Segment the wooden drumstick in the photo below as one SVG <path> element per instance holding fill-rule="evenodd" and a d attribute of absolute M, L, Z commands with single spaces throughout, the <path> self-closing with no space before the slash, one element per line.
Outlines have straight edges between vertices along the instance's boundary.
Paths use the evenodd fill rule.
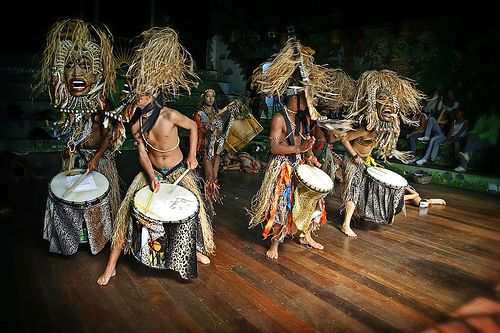
<path fill-rule="evenodd" d="M 89 172 L 89 169 L 87 169 L 84 174 L 77 179 L 66 191 L 62 196 L 64 197 L 66 194 L 73 190 L 76 186 L 77 185 L 82 181 Z"/>
<path fill-rule="evenodd" d="M 147 213 L 151 204 L 153 197 L 156 192 L 153 191 L 150 196 L 147 203 L 145 210 L 145 213 Z M 177 185 L 184 177 L 190 170 L 188 167 L 181 175 L 173 184 L 174 185 Z M 167 194 L 168 193 L 171 193 L 173 190 L 173 185 L 172 187 L 172 188 L 168 190 Z"/>
<path fill-rule="evenodd" d="M 148 199 L 148 201 L 145 209 L 145 213 L 147 213 L 152 202 L 153 197 L 156 192 L 154 191 L 153 190 Z"/>
<path fill-rule="evenodd" d="M 177 185 L 187 174 L 190 170 L 188 167 L 181 175 L 180 177 L 176 179 L 176 180 L 173 184 L 173 185 Z"/>
<path fill-rule="evenodd" d="M 171 185 L 177 185 L 187 174 L 190 170 L 188 167 L 181 175 L 180 177 L 176 179 L 176 181 Z M 174 187 L 175 186 L 171 186 L 171 187 L 168 191 L 167 193 L 171 193 L 173 191 Z"/>

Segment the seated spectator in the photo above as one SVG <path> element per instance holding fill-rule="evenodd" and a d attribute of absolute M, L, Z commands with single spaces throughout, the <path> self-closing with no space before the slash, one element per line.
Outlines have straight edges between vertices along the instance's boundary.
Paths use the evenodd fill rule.
<path fill-rule="evenodd" d="M 448 124 L 450 119 L 454 117 L 454 113 L 458 108 L 460 104 L 455 98 L 454 90 L 450 89 L 447 92 L 446 99 L 445 97 L 444 101 L 442 96 L 437 106 L 434 116 L 442 129 Z"/>
<path fill-rule="evenodd" d="M 424 135 L 417 138 L 418 140 L 423 141 L 428 141 L 433 137 L 437 136 L 442 135 L 443 131 L 442 127 L 439 125 L 437 119 L 432 116 L 428 118 L 425 130 Z"/>
<path fill-rule="evenodd" d="M 475 151 L 479 149 L 498 145 L 498 139 L 500 127 L 500 118 L 498 114 L 498 108 L 496 104 L 491 104 L 486 112 L 482 116 L 478 118 L 473 128 L 467 136 L 466 142 L 464 150 L 458 153 L 458 157 L 460 161 L 459 165 L 454 170 L 458 172 L 465 172 L 468 168 L 468 164 Z"/>
<path fill-rule="evenodd" d="M 462 107 L 459 107 L 456 112 L 455 117 L 451 124 L 450 130 L 446 139 L 445 144 L 449 145 L 453 144 L 454 148 L 454 154 L 456 160 L 459 152 L 461 152 L 465 144 L 466 139 L 467 131 L 469 127 L 469 121 L 465 117 L 465 113 Z"/>
<path fill-rule="evenodd" d="M 432 94 L 431 98 L 427 100 L 426 105 L 424 106 L 422 111 L 430 116 L 434 115 L 437 117 L 439 115 L 435 115 L 437 108 L 439 103 L 442 98 L 440 97 L 440 93 L 439 89 L 435 89 Z"/>
<path fill-rule="evenodd" d="M 417 165 L 422 165 L 426 164 L 430 161 L 432 164 L 438 155 L 440 149 L 440 145 L 446 141 L 449 144 L 456 141 L 458 143 L 461 141 L 457 139 L 465 135 L 468 126 L 468 122 L 464 117 L 464 111 L 460 107 L 456 113 L 456 119 L 452 120 L 449 129 L 447 136 L 446 136 L 441 132 L 430 139 L 427 149 L 423 158 L 417 161 Z M 439 127 L 436 122 L 432 125 L 435 127 Z M 431 118 L 434 123 L 435 119 L 431 117 Z"/>
<path fill-rule="evenodd" d="M 406 137 L 409 141 L 410 149 L 411 150 L 413 154 L 413 158 L 408 161 L 409 163 L 413 163 L 415 162 L 416 150 L 416 140 L 424 135 L 426 128 L 428 120 L 428 114 L 425 112 L 423 112 L 419 114 L 419 124 L 417 128 L 407 134 Z"/>

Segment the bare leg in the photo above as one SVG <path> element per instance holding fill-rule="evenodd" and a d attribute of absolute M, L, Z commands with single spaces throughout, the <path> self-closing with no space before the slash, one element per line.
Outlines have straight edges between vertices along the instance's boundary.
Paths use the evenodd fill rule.
<path fill-rule="evenodd" d="M 201 263 L 206 265 L 210 264 L 210 259 L 205 255 L 200 252 L 197 251 L 197 260 Z"/>
<path fill-rule="evenodd" d="M 108 285 L 107 284 L 111 278 L 112 277 L 116 275 L 116 265 L 122 249 L 119 247 L 113 247 L 111 250 L 107 265 L 104 272 L 99 278 L 97 281 L 97 283 L 102 286 Z"/>
<path fill-rule="evenodd" d="M 269 248 L 266 253 L 266 256 L 272 259 L 278 259 L 278 249 L 280 242 L 277 235 L 278 235 L 281 228 L 280 226 L 276 227 L 273 227 L 273 236 L 271 239 L 271 244 Z"/>
<path fill-rule="evenodd" d="M 414 193 L 410 194 L 406 194 L 404 195 L 404 199 L 405 203 L 408 203 L 414 206 L 418 207 L 420 203 L 421 199 L 421 198 L 418 193 Z"/>
<path fill-rule="evenodd" d="M 321 250 L 325 247 L 321 244 L 315 241 L 312 237 L 312 231 L 308 231 L 304 236 L 301 235 L 300 239 L 300 243 L 303 245 L 307 245 L 312 247 L 313 248 Z"/>
<path fill-rule="evenodd" d="M 427 199 L 430 205 L 446 205 L 446 204 L 445 200 L 441 199 Z"/>
<path fill-rule="evenodd" d="M 266 253 L 266 256 L 272 259 L 278 259 L 278 254 L 279 240 L 272 238 L 271 240 L 271 244 L 269 248 Z"/>
<path fill-rule="evenodd" d="M 213 179 L 213 159 L 211 160 L 208 159 L 206 153 L 204 156 L 204 167 L 205 181 L 207 181 Z"/>
<path fill-rule="evenodd" d="M 212 175 L 214 180 L 216 180 L 218 179 L 218 175 L 220 164 L 220 160 L 221 156 L 218 154 L 217 153 L 214 157 L 212 169 Z"/>
<path fill-rule="evenodd" d="M 346 204 L 345 215 L 343 224 L 341 230 L 344 233 L 348 236 L 353 238 L 357 238 L 357 236 L 352 230 L 350 226 L 351 219 L 356 207 L 353 201 L 348 201 Z"/>

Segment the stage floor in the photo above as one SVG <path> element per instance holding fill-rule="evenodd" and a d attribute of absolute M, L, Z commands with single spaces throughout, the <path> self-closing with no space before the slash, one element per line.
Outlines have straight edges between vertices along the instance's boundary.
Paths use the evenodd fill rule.
<path fill-rule="evenodd" d="M 217 216 L 214 224 L 216 251 L 209 266 L 199 265 L 199 277 L 191 281 L 183 281 L 175 272 L 153 270 L 142 265 L 130 256 L 122 256 L 118 263 L 117 274 L 105 288 L 95 282 L 105 267 L 110 247 L 93 257 L 86 245 L 81 245 L 78 253 L 69 257 L 49 254 L 47 242 L 42 239 L 43 217 L 49 179 L 45 178 L 28 183 L 10 184 L 4 191 L 5 201 L 11 212 L 0 214 L 3 231 L 3 301 L 7 311 L 2 312 L 3 326 L 17 332 L 419 332 L 448 328 L 447 332 L 472 332 L 474 327 L 499 330 L 500 317 L 499 292 L 500 197 L 481 193 L 435 185 L 412 184 L 426 198 L 444 198 L 449 205 L 432 207 L 424 211 L 414 207 L 407 207 L 407 216 L 399 214 L 392 225 L 375 225 L 360 223 L 352 227 L 360 238 L 352 240 L 339 231 L 340 221 L 338 193 L 326 199 L 328 223 L 318 231 L 316 239 L 325 246 L 324 250 L 310 249 L 288 238 L 280 247 L 280 257 L 276 261 L 264 256 L 270 240 L 262 240 L 260 228 L 248 229 L 248 218 L 245 211 L 262 180 L 262 174 L 248 174 L 236 171 L 225 171 L 220 178 L 224 203 L 216 206 Z"/>

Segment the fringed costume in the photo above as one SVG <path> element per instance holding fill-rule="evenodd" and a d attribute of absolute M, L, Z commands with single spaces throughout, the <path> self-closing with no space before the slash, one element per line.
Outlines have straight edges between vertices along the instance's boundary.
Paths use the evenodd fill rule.
<path fill-rule="evenodd" d="M 414 87 L 416 86 L 411 80 L 401 77 L 397 73 L 387 70 L 369 71 L 362 74 L 357 83 L 354 101 L 347 114 L 347 118 L 356 120 L 360 126 L 364 126 L 369 133 L 374 133 L 374 138 L 360 137 L 353 140 L 351 144 L 360 147 L 367 147 L 370 152 L 365 158 L 365 163 L 356 164 L 347 152 L 344 157 L 343 166 L 344 182 L 342 191 L 343 211 L 347 202 L 352 201 L 355 205 L 354 215 L 371 222 L 382 223 L 392 223 L 394 215 L 398 214 L 403 208 L 404 202 L 404 188 L 396 189 L 385 188 L 369 177 L 366 172 L 368 164 L 380 168 L 371 155 L 372 150 L 376 150 L 376 155 L 386 163 L 388 158 L 394 157 L 406 163 L 412 156 L 407 152 L 401 152 L 396 149 L 400 131 L 400 119 L 407 124 L 413 124 L 412 116 L 421 112 L 420 102 L 426 97 Z"/>
<path fill-rule="evenodd" d="M 115 152 L 119 150 L 125 138 L 125 129 L 121 116 L 109 108 L 107 98 L 114 89 L 115 79 L 114 62 L 112 48 L 112 36 L 105 26 L 92 25 L 79 19 L 68 19 L 56 23 L 49 32 L 42 60 L 42 67 L 38 75 L 38 83 L 34 91 L 38 93 L 47 88 L 53 107 L 60 112 L 60 117 L 54 124 L 54 136 L 63 141 L 69 153 L 69 157 L 63 157 L 62 166 L 63 172 L 74 168 L 87 169 L 87 164 L 98 150 L 107 145 L 102 157 L 98 161 L 97 170 L 105 176 L 109 182 L 109 195 L 96 205 L 90 207 L 88 203 L 75 207 L 69 206 L 49 192 L 44 222 L 44 238 L 50 241 L 49 251 L 68 255 L 76 253 L 79 243 L 88 240 L 92 254 L 97 254 L 110 239 L 112 227 L 112 219 L 116 214 L 121 198 L 121 182 L 116 169 Z"/>
<path fill-rule="evenodd" d="M 298 230 L 304 233 L 317 230 L 319 226 L 326 223 L 326 211 L 323 199 L 312 202 L 307 198 L 307 193 L 299 190 L 296 185 L 297 181 L 293 173 L 294 168 L 299 161 L 293 162 L 287 157 L 279 155 L 275 155 L 270 160 L 267 166 L 262 184 L 256 195 L 252 198 L 251 208 L 247 211 L 250 217 L 249 228 L 252 228 L 260 224 L 264 224 L 263 237 L 265 240 L 275 225 L 281 226 L 279 235 L 272 235 L 273 238 L 282 242 L 286 236 L 293 236 Z"/>
<path fill-rule="evenodd" d="M 193 223 L 149 223 L 145 219 L 137 220 L 133 213 L 133 202 L 135 193 L 145 186 L 149 186 L 149 180 L 143 172 L 139 172 L 134 179 L 129 187 L 124 199 L 121 204 L 115 223 L 115 227 L 113 232 L 112 247 L 118 247 L 123 248 L 125 254 L 131 251 L 137 254 L 137 240 L 133 236 L 133 229 L 144 225 L 148 231 L 148 242 L 151 244 L 162 238 L 167 247 L 161 261 L 155 264 L 155 268 L 170 269 L 179 272 L 183 279 L 197 278 L 197 264 L 196 251 L 206 254 L 214 254 L 215 248 L 212 225 L 206 209 L 205 201 L 200 190 L 200 179 L 191 171 L 178 183 L 193 193 L 198 199 L 199 207 L 197 218 Z M 170 170 L 155 169 L 155 174 L 160 181 L 166 183 L 174 183 L 186 168 L 182 163 Z"/>
<path fill-rule="evenodd" d="M 395 190 L 378 184 L 368 177 L 366 170 L 368 165 L 370 165 L 371 158 L 369 155 L 364 164 L 356 164 L 346 153 L 342 165 L 344 172 L 345 182 L 342 193 L 342 199 L 344 203 L 350 201 L 354 202 L 356 206 L 355 216 L 369 222 L 378 223 L 385 223 L 392 224 L 394 216 L 398 214 L 402 211 L 404 203 L 404 188 Z"/>
<path fill-rule="evenodd" d="M 286 139 L 289 146 L 300 146 L 300 142 L 296 144 L 294 137 L 301 137 L 301 142 L 308 139 L 311 134 L 311 120 L 319 122 L 323 119 L 315 108 L 317 99 L 325 101 L 334 101 L 340 98 L 339 92 L 343 85 L 341 80 L 335 81 L 335 74 L 325 66 L 314 64 L 314 50 L 301 45 L 297 39 L 291 37 L 278 54 L 273 55 L 272 63 L 264 70 L 263 64 L 255 69 L 252 76 L 252 84 L 257 87 L 259 93 L 274 96 L 279 100 L 284 96 L 297 96 L 297 109 L 292 111 L 286 106 L 280 112 L 284 119 L 286 130 L 281 132 L 285 137 L 270 137 L 271 142 L 276 139 L 279 147 Z M 292 235 L 299 231 L 306 235 L 315 230 L 322 224 L 326 223 L 326 212 L 324 201 L 327 192 L 333 190 L 333 185 L 324 192 L 313 190 L 301 178 L 297 170 L 309 157 L 309 151 L 302 154 L 285 156 L 277 155 L 273 156 L 267 166 L 263 182 L 259 190 L 252 200 L 251 207 L 248 211 L 250 217 L 249 228 L 255 227 L 259 223 L 265 223 L 263 237 L 267 237 L 274 226 L 281 226 L 279 235 L 273 235 L 274 239 L 281 241 L 288 235 Z M 305 98 L 308 111 L 301 111 L 301 98 Z M 333 126 L 331 130 L 342 130 L 344 123 L 339 126 Z M 293 124 L 289 117 L 289 113 L 295 114 L 295 120 Z"/>

